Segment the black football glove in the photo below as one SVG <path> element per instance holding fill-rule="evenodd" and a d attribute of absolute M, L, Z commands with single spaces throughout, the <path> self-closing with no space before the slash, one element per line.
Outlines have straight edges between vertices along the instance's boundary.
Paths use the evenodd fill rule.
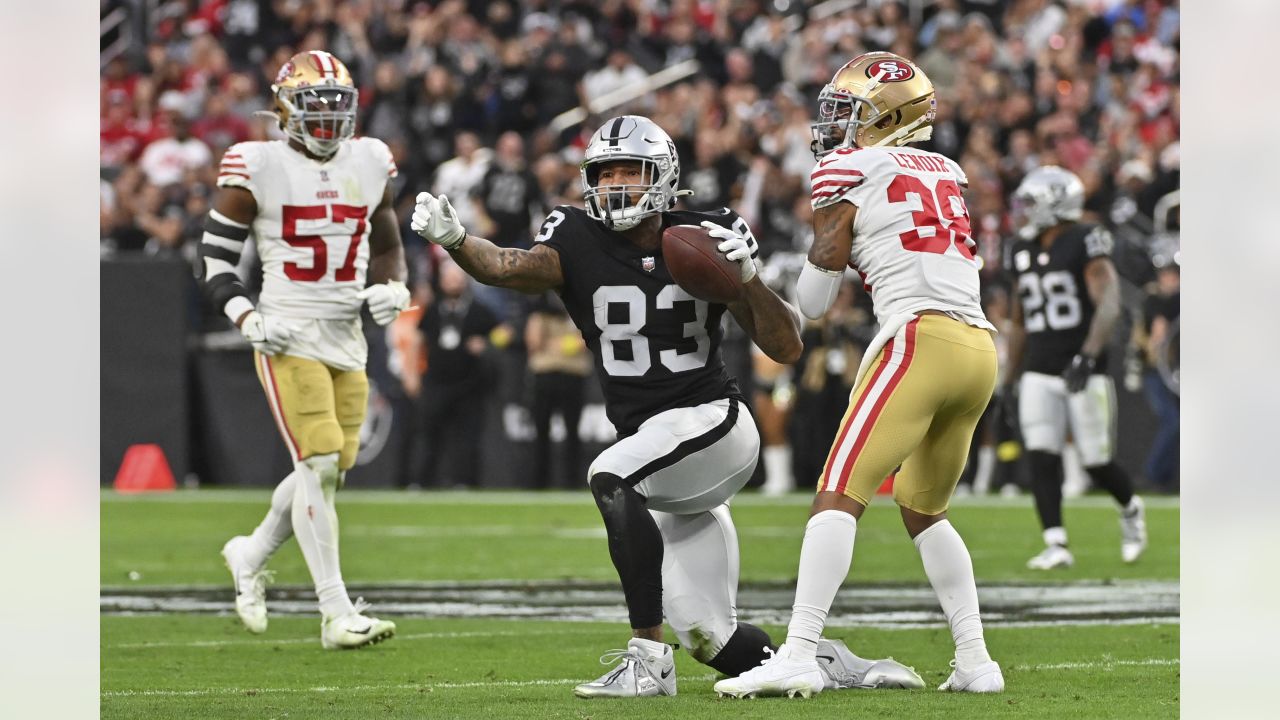
<path fill-rule="evenodd" d="M 1078 354 L 1073 357 L 1069 366 L 1062 374 L 1066 385 L 1066 389 L 1069 394 L 1078 393 L 1084 389 L 1089 376 L 1094 372 L 1095 359 L 1082 354 Z"/>

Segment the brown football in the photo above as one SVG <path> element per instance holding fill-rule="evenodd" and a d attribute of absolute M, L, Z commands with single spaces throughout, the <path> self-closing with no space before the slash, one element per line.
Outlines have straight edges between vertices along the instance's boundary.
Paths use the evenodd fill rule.
<path fill-rule="evenodd" d="M 742 290 L 740 268 L 716 249 L 721 241 L 711 236 L 704 228 L 694 225 L 677 225 L 665 229 L 662 239 L 663 256 L 665 264 L 676 283 L 696 298 L 710 302 L 727 303 L 739 300 Z"/>

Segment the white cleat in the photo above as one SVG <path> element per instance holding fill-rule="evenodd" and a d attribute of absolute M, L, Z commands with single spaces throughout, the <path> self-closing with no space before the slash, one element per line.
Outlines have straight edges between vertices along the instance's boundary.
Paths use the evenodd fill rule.
<path fill-rule="evenodd" d="M 776 652 L 765 650 L 771 655 L 758 666 L 734 678 L 727 678 L 714 684 L 714 690 L 720 697 L 745 698 L 779 696 L 808 698 L 821 692 L 825 687 L 824 674 L 817 660 L 805 662 L 791 659 L 789 647 L 784 643 Z"/>
<path fill-rule="evenodd" d="M 1049 545 L 1042 552 L 1030 559 L 1027 563 L 1027 568 L 1035 570 L 1048 570 L 1060 567 L 1071 567 L 1074 563 L 1074 558 L 1072 554 L 1066 547 L 1059 545 Z"/>
<path fill-rule="evenodd" d="M 924 681 L 914 670 L 890 658 L 878 660 L 867 660 L 854 655 L 842 640 L 822 638 L 817 645 L 816 658 L 824 680 L 824 690 L 847 689 L 919 689 L 924 687 Z"/>
<path fill-rule="evenodd" d="M 984 663 L 971 670 L 961 670 L 953 660 L 951 664 L 953 671 L 946 681 L 937 689 L 941 691 L 984 693 L 999 693 L 1004 691 L 1005 685 L 1000 666 L 994 660 Z"/>
<path fill-rule="evenodd" d="M 1128 563 L 1133 563 L 1141 556 L 1148 544 L 1148 539 L 1145 521 L 1145 506 L 1141 498 L 1135 495 L 1131 500 L 1132 512 L 1121 511 L 1120 522 L 1122 533 L 1121 553 L 1123 562 Z"/>
<path fill-rule="evenodd" d="M 670 645 L 663 645 L 663 653 L 658 657 L 640 640 L 633 638 L 626 649 L 614 650 L 602 655 L 599 662 L 606 665 L 616 663 L 615 667 L 596 680 L 576 686 L 573 693 L 580 698 L 673 696 L 677 694 L 674 654 Z"/>
<path fill-rule="evenodd" d="M 261 634 L 267 630 L 268 622 L 265 601 L 266 585 L 270 583 L 273 577 L 273 572 L 252 566 L 245 558 L 246 549 L 244 545 L 251 540 L 246 536 L 236 536 L 229 540 L 222 549 L 221 553 L 227 567 L 231 572 L 236 593 L 235 605 L 237 613 L 245 627 L 250 633 Z"/>
<path fill-rule="evenodd" d="M 352 649 L 379 643 L 394 636 L 396 627 L 393 622 L 367 616 L 362 614 L 370 606 L 361 598 L 356 601 L 353 611 L 345 615 L 324 618 L 322 622 L 322 648 L 327 649 Z"/>

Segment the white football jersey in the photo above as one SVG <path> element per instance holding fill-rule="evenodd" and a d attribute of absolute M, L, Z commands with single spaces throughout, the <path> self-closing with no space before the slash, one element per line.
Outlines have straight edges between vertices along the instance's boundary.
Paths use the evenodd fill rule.
<path fill-rule="evenodd" d="M 819 160 L 812 173 L 812 204 L 815 209 L 846 200 L 859 208 L 855 220 L 849 266 L 858 272 L 872 298 L 878 321 L 883 325 L 891 317 L 929 309 L 942 311 L 971 325 L 994 330 L 981 309 L 979 267 L 973 253 L 969 217 L 962 194 L 968 180 L 957 163 L 942 155 L 908 147 L 839 149 Z"/>
<path fill-rule="evenodd" d="M 245 142 L 231 146 L 221 162 L 217 185 L 249 189 L 257 202 L 258 214 L 251 227 L 264 273 L 263 286 L 257 307 L 265 314 L 299 319 L 345 320 L 358 319 L 362 302 L 355 295 L 365 287 L 369 255 L 369 217 L 381 202 L 388 181 L 398 173 L 389 149 L 381 140 L 365 137 L 346 141 L 332 158 L 323 163 L 289 147 L 285 141 Z"/>

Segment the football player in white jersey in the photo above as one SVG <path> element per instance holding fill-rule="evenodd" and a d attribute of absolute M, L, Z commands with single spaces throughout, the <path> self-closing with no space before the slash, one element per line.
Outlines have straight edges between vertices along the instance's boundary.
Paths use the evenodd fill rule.
<path fill-rule="evenodd" d="M 999 665 L 990 658 L 984 641 L 971 558 L 962 539 L 946 518 L 947 507 L 964 465 L 973 431 L 993 392 L 997 368 L 992 326 L 981 311 L 978 272 L 968 214 L 961 194 L 967 179 L 954 160 L 905 145 L 930 138 L 936 103 L 932 82 L 911 61 L 887 52 L 860 55 L 841 68 L 822 92 L 813 148 L 818 161 L 812 175 L 815 238 L 796 288 L 800 310 L 813 319 L 823 316 L 835 298 L 846 266 L 858 271 L 871 294 L 880 330 L 866 353 L 846 413 L 821 475 L 802 545 L 795 602 L 786 641 L 774 657 L 746 674 L 716 683 L 715 689 L 726 696 L 807 695 L 823 690 L 814 652 L 833 600 L 850 567 L 858 520 L 885 477 L 895 474 L 894 498 L 951 628 L 956 647 L 954 670 L 939 690 L 1000 693 L 1005 686 Z"/>
<path fill-rule="evenodd" d="M 312 51 L 295 54 L 281 69 L 273 85 L 275 114 L 288 140 L 240 143 L 229 148 L 221 161 L 217 191 L 199 250 L 206 295 L 240 330 L 253 347 L 256 368 L 272 414 L 294 461 L 294 470 L 275 489 L 267 516 L 250 535 L 231 538 L 221 551 L 235 583 L 237 612 L 248 630 L 259 634 L 267 629 L 265 594 L 267 558 L 291 535 L 296 537 L 316 587 L 322 618 L 323 648 L 351 648 L 379 642 L 394 635 L 395 624 L 365 615 L 363 601 L 351 602 L 340 572 L 335 494 L 355 460 L 367 404 L 366 346 L 359 316 L 366 302 L 375 321 L 386 326 L 409 304 L 405 262 L 388 182 L 397 172 L 388 146 L 373 138 L 354 138 L 357 92 L 347 68 L 328 52 Z M 234 271 L 248 236 L 253 235 L 263 271 L 262 291 L 255 307 Z"/>

